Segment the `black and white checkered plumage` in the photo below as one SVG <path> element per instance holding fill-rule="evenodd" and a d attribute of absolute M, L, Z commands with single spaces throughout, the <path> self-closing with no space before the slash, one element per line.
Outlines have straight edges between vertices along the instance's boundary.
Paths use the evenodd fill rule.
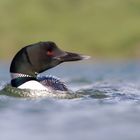
<path fill-rule="evenodd" d="M 38 81 L 46 87 L 49 87 L 54 90 L 67 91 L 68 91 L 68 89 L 66 85 L 65 86 L 64 82 L 60 81 L 60 79 L 56 77 L 49 75 L 51 76 L 41 76 L 43 77 L 38 76 L 37 79 L 38 80 L 40 80 Z"/>

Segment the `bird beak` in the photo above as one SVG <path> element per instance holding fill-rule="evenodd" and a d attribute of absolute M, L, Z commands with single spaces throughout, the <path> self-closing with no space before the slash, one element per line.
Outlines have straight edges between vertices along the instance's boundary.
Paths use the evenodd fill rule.
<path fill-rule="evenodd" d="M 75 61 L 86 59 L 89 59 L 91 57 L 83 55 L 75 53 L 67 52 L 65 52 L 61 55 L 54 58 L 57 59 L 62 62 Z"/>

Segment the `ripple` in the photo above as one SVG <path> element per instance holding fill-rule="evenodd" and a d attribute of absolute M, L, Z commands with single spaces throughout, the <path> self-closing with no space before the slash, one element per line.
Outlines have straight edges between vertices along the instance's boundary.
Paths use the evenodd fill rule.
<path fill-rule="evenodd" d="M 133 83 L 126 83 L 120 82 L 122 83 L 116 82 L 114 83 L 102 81 L 103 82 L 99 82 L 92 84 L 94 85 L 86 86 L 86 87 L 79 90 L 77 90 L 77 93 L 87 96 L 91 98 L 97 99 L 101 99 L 108 100 L 116 102 L 117 100 L 117 102 L 126 101 L 140 101 L 140 87 L 137 85 Z"/>
<path fill-rule="evenodd" d="M 81 96 L 81 95 L 73 93 L 72 91 L 62 91 L 47 89 L 49 90 L 38 90 L 22 89 L 16 88 L 9 85 L 6 85 L 0 92 L 1 95 L 5 95 L 15 97 L 30 98 L 36 98 L 45 97 L 52 98 L 63 99 L 67 99 L 80 98 Z"/>
<path fill-rule="evenodd" d="M 67 92 L 62 92 L 56 91 L 58 92 L 53 92 L 47 93 L 46 91 L 30 90 L 23 90 L 19 89 L 9 86 L 4 86 L 8 83 L 4 82 L 1 82 L 0 88 L 1 90 L 0 94 L 2 95 L 6 95 L 15 97 L 19 97 L 28 98 L 28 97 L 33 98 L 46 97 L 50 98 L 65 99 L 84 98 L 97 99 L 101 100 L 105 103 L 106 102 L 110 103 L 110 102 L 114 103 L 118 103 L 123 101 L 136 102 L 140 103 L 140 88 L 139 83 L 135 83 L 123 81 L 98 81 L 93 84 L 87 85 L 80 87 L 81 86 L 77 87 L 80 88 L 74 92 L 73 91 Z"/>

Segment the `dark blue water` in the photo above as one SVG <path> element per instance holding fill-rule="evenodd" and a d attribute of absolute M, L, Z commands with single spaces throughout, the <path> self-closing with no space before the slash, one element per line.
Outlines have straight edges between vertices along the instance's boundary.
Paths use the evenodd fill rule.
<path fill-rule="evenodd" d="M 140 68 L 140 64 L 138 61 L 108 62 L 97 62 L 95 60 L 91 61 L 84 61 L 71 63 L 67 63 L 63 64 L 42 74 L 53 75 L 59 77 L 65 81 L 69 88 L 78 93 L 85 95 L 85 96 L 81 98 L 71 99 L 72 100 L 66 99 L 40 98 L 36 99 L 24 98 L 19 98 L 11 97 L 3 95 L 0 96 L 0 139 L 9 140 L 23 140 L 27 139 L 34 140 L 71 140 L 73 139 L 80 140 L 139 140 L 140 138 Z M 0 62 L 0 78 L 1 84 L 0 88 L 2 88 L 5 83 L 6 82 L 10 81 L 9 68 L 9 64 Z"/>

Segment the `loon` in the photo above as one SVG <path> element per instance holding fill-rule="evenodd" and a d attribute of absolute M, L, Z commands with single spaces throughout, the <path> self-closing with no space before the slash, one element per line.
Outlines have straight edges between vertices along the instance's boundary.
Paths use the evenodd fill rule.
<path fill-rule="evenodd" d="M 63 91 L 67 91 L 68 89 L 64 83 L 62 82 L 57 78 L 51 76 L 47 76 L 39 77 L 38 74 L 56 66 L 64 62 L 73 61 L 77 61 L 86 58 L 86 56 L 75 53 L 63 51 L 60 49 L 58 47 L 54 42 L 50 41 L 45 41 L 47 42 L 40 42 L 29 45 L 24 47 L 20 50 L 17 53 L 14 57 L 11 63 L 10 69 L 11 77 L 11 86 L 14 87 L 21 89 L 41 90 L 46 90 L 50 89 Z"/>

